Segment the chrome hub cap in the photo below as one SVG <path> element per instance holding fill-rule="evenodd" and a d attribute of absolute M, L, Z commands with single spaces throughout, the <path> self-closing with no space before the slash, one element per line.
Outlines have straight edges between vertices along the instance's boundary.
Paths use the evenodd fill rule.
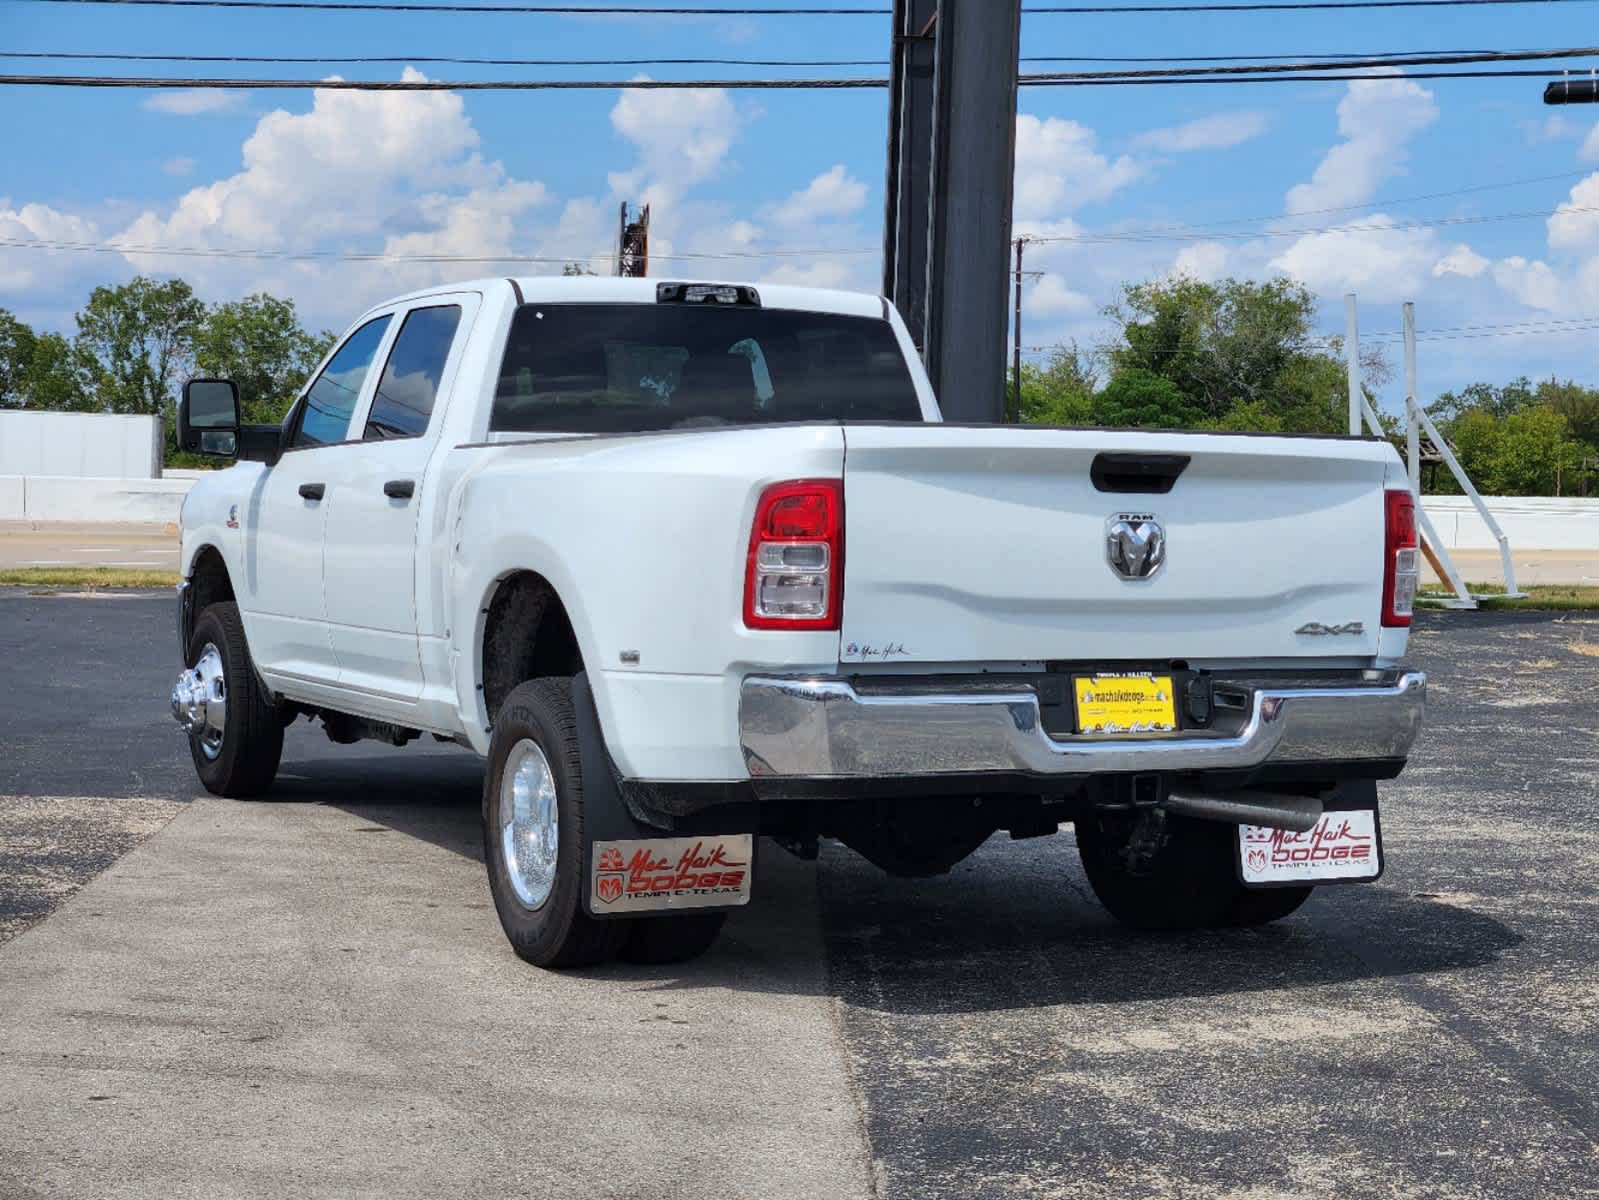
<path fill-rule="evenodd" d="M 559 845 L 558 807 L 553 772 L 544 751 L 531 739 L 522 739 L 511 749 L 501 781 L 499 800 L 501 840 L 509 880 L 521 903 L 532 910 L 546 903 L 554 887 Z"/>
<path fill-rule="evenodd" d="M 196 738 L 202 752 L 208 758 L 215 759 L 222 749 L 226 714 L 226 683 L 222 658 L 215 644 L 207 643 L 194 667 L 180 673 L 171 693 L 171 706 L 174 717 L 192 737 Z"/>

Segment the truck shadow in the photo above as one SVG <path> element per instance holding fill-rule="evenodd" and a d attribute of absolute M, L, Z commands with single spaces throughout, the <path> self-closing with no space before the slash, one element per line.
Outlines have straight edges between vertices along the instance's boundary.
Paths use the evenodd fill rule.
<path fill-rule="evenodd" d="M 884 879 L 865 864 L 836 855 L 823 858 L 821 900 L 832 990 L 850 1005 L 900 1015 L 951 1014 L 1062 1005 L 1110 1004 L 1302 988 L 1379 978 L 1483 968 L 1524 938 L 1495 918 L 1383 883 L 1323 888 L 1292 918 L 1261 928 L 1170 934 L 1140 934 L 1117 923 L 1097 904 L 1083 879 L 1069 833 L 1024 847 L 991 845 L 938 881 Z"/>
<path fill-rule="evenodd" d="M 819 864 L 801 864 L 764 842 L 753 905 L 733 916 L 721 941 L 703 960 L 671 967 L 609 966 L 580 974 L 670 990 L 706 987 L 835 995 L 851 1006 L 892 1014 L 929 1015 L 1184 998 L 1345 983 L 1370 978 L 1467 970 L 1491 964 L 1523 938 L 1494 917 L 1401 889 L 1390 878 L 1371 886 L 1323 888 L 1296 916 L 1264 928 L 1165 935 L 1138 934 L 1112 921 L 1086 889 L 1069 830 L 1060 836 L 1012 844 L 1000 835 L 947 875 L 925 880 L 892 879 L 839 846 L 826 844 Z M 289 763 L 274 795 L 285 800 L 330 804 L 372 823 L 481 862 L 480 801 L 481 765 L 466 753 L 378 753 Z"/>

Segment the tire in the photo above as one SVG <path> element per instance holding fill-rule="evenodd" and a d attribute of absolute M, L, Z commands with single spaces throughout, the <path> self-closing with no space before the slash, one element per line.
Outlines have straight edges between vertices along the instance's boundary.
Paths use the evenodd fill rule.
<path fill-rule="evenodd" d="M 718 938 L 726 918 L 726 912 L 709 913 L 640 918 L 626 922 L 628 936 L 620 951 L 620 957 L 629 963 L 658 965 L 685 962 L 698 957 L 707 951 Z"/>
<path fill-rule="evenodd" d="M 1260 925 L 1286 916 L 1301 907 L 1314 888 L 1245 889 L 1235 873 L 1234 825 L 1169 815 L 1166 819 L 1167 841 L 1146 865 L 1136 873 L 1129 868 L 1123 855 L 1127 840 L 1128 822 L 1116 817 L 1090 816 L 1076 822 L 1076 836 L 1085 873 L 1097 898 L 1115 918 L 1135 928 L 1151 931 Z"/>
<path fill-rule="evenodd" d="M 629 921 L 597 921 L 585 912 L 583 902 L 584 817 L 582 780 L 570 679 L 550 677 L 525 682 L 511 691 L 501 706 L 493 727 L 482 807 L 485 855 L 492 895 L 505 935 L 520 958 L 539 967 L 564 968 L 602 963 L 614 957 L 627 937 Z M 524 833 L 506 838 L 506 818 L 516 817 L 516 766 L 521 765 L 527 799 L 519 825 Z"/>
<path fill-rule="evenodd" d="M 208 606 L 198 617 L 186 651 L 186 663 L 192 670 L 211 654 L 220 659 L 225 714 L 219 742 L 215 733 L 190 733 L 189 740 L 191 755 L 201 783 L 213 794 L 233 798 L 249 798 L 267 792 L 275 777 L 282 753 L 284 724 L 280 712 L 264 692 L 254 669 L 236 603 L 220 602 Z"/>
<path fill-rule="evenodd" d="M 1258 888 L 1253 889 L 1240 887 L 1240 891 L 1228 915 L 1228 923 L 1238 927 L 1258 926 L 1282 919 L 1297 911 L 1309 898 L 1315 889 L 1313 885 L 1294 887 Z"/>

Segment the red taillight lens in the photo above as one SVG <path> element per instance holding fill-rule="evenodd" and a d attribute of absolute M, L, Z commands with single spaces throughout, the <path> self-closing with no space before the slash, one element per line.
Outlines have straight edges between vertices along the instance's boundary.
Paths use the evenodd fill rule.
<path fill-rule="evenodd" d="M 838 630 L 840 623 L 843 565 L 843 501 L 841 480 L 798 480 L 772 485 L 763 491 L 756 506 L 746 567 L 743 622 L 751 629 Z"/>
<path fill-rule="evenodd" d="M 1419 542 L 1414 499 L 1409 490 L 1387 490 L 1385 494 L 1385 537 L 1383 602 L 1381 624 L 1386 627 L 1407 627 L 1411 624 L 1414 600 L 1419 584 Z"/>

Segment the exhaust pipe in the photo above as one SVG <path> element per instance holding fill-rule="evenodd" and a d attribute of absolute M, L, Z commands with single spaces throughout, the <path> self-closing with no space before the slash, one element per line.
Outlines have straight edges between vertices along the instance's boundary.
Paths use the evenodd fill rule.
<path fill-rule="evenodd" d="M 1226 794 L 1172 793 L 1165 799 L 1164 806 L 1169 812 L 1194 818 L 1236 824 L 1248 824 L 1305 833 L 1314 827 L 1323 814 L 1321 798 L 1260 792 L 1235 792 Z"/>

